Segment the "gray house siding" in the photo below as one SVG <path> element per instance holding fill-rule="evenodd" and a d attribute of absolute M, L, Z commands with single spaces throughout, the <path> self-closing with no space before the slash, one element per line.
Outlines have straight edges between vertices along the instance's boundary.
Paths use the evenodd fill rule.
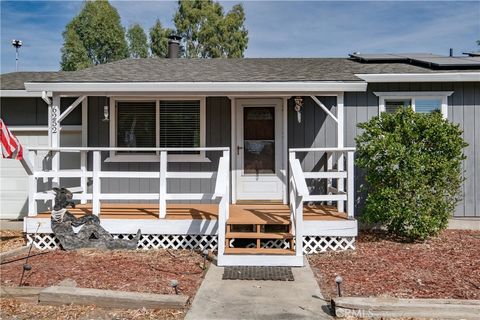
<path fill-rule="evenodd" d="M 8 126 L 48 126 L 48 108 L 46 103 L 41 98 L 27 97 L 2 97 L 0 100 L 0 116 Z M 62 125 L 81 125 L 81 108 L 77 108 L 62 121 Z M 76 98 L 61 98 L 61 110 L 62 112 L 71 105 Z"/>
<path fill-rule="evenodd" d="M 344 105 L 345 127 L 344 125 L 345 146 L 355 146 L 355 137 L 362 131 L 356 126 L 360 123 L 367 121 L 378 114 L 378 97 L 372 92 L 379 91 L 455 91 L 448 99 L 448 120 L 458 124 L 463 131 L 463 138 L 470 145 L 463 150 L 467 158 L 463 163 L 465 181 L 462 187 L 463 200 L 458 204 L 454 214 L 455 217 L 480 217 L 480 83 L 397 83 L 369 84 L 367 92 L 346 92 L 344 98 Z M 302 121 L 298 124 L 297 115 L 293 108 L 294 104 L 293 98 L 289 100 L 288 121 L 288 147 L 327 147 L 336 146 L 336 125 L 309 97 L 304 97 L 304 106 L 302 112 Z M 324 168 L 327 162 L 317 154 L 298 154 L 305 171 L 309 171 Z M 356 214 L 360 214 L 366 197 L 358 191 L 364 180 L 362 172 L 356 169 L 355 190 L 357 199 L 356 208 Z M 336 98 L 328 97 L 317 97 L 335 114 Z M 324 190 L 326 184 L 314 184 L 313 179 L 308 186 L 313 190 Z"/>
<path fill-rule="evenodd" d="M 230 100 L 225 97 L 208 97 L 206 101 L 206 147 L 229 147 L 231 142 L 230 115 Z M 109 147 L 109 123 L 103 121 L 103 105 L 109 105 L 109 99 L 105 97 L 88 97 L 88 146 L 93 147 Z M 102 193 L 159 193 L 158 179 L 120 179 L 102 179 Z M 169 179 L 167 189 L 169 193 L 213 193 L 215 180 L 199 179 Z M 216 171 L 218 166 L 219 152 L 208 152 L 206 155 L 210 162 L 194 163 L 168 163 L 168 171 L 174 171 L 190 172 L 197 171 Z M 159 171 L 159 163 L 143 162 L 130 163 L 122 162 L 104 162 L 101 170 L 110 171 L 124 170 L 131 171 Z M 102 159 L 107 159 L 108 155 L 105 151 L 102 155 Z M 92 155 L 89 155 L 89 166 L 91 170 Z M 208 203 L 213 202 L 209 198 L 200 202 Z"/>

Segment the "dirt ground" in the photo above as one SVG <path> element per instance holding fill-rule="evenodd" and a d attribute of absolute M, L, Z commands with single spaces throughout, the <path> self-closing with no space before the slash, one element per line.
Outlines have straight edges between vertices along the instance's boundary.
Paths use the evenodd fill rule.
<path fill-rule="evenodd" d="M 22 231 L 2 230 L 0 230 L 0 253 L 8 251 L 25 245 L 26 243 Z"/>
<path fill-rule="evenodd" d="M 357 240 L 355 251 L 349 251 L 333 253 L 326 253 L 309 256 L 309 261 L 324 295 L 328 297 L 336 296 L 335 277 L 339 274 L 343 279 L 342 290 L 343 296 L 387 296 L 405 298 L 442 298 L 465 299 L 480 299 L 480 231 L 446 230 L 439 236 L 422 243 L 402 243 L 396 241 L 384 233 L 368 233 L 362 232 Z"/>
<path fill-rule="evenodd" d="M 177 280 L 180 294 L 188 295 L 192 300 L 204 277 L 203 262 L 203 257 L 197 252 L 186 250 L 112 251 L 80 250 L 68 252 L 57 250 L 41 252 L 36 251 L 29 261 L 32 267 L 31 271 L 27 272 L 23 284 L 34 287 L 44 287 L 55 285 L 64 280 L 74 281 L 78 287 L 165 294 L 176 294 L 171 285 L 171 280 Z M 1 299 L 1 319 L 183 319 L 186 310 L 107 310 L 90 306 L 71 306 L 63 307 L 41 306 L 10 299 Z M 21 276 L 24 259 L 0 265 L 0 282 L 2 286 L 18 286 Z"/>

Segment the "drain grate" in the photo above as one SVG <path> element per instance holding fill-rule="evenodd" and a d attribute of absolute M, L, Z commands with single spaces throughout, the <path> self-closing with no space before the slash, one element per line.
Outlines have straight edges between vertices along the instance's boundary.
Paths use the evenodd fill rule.
<path fill-rule="evenodd" d="M 234 266 L 230 267 L 225 267 L 222 279 L 225 280 L 260 280 L 283 281 L 294 281 L 293 273 L 292 272 L 291 267 L 272 267 L 250 266 Z"/>

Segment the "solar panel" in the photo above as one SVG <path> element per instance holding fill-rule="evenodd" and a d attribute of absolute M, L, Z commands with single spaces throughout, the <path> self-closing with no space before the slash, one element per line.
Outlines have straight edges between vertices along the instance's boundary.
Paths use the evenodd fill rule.
<path fill-rule="evenodd" d="M 472 59 L 468 59 L 459 57 L 431 57 L 433 58 L 428 58 L 414 59 L 412 60 L 418 61 L 417 62 L 429 64 L 441 67 L 452 67 L 457 66 L 461 67 L 474 66 L 479 66 L 480 68 L 480 61 L 476 61 Z"/>
<path fill-rule="evenodd" d="M 364 62 L 401 62 L 426 65 L 436 67 L 480 67 L 480 57 L 475 56 L 463 57 L 451 57 L 428 53 L 400 53 L 396 54 L 386 53 L 372 54 L 352 53 L 349 57 Z"/>

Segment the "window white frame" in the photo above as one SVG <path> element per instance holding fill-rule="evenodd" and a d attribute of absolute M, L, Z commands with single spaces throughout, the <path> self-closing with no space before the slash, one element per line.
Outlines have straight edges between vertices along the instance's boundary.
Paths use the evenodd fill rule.
<path fill-rule="evenodd" d="M 206 141 L 206 97 L 173 97 L 151 96 L 140 97 L 126 96 L 117 96 L 113 97 L 110 97 L 109 118 L 109 143 L 110 147 L 116 147 L 117 131 L 116 125 L 117 121 L 117 102 L 140 101 L 155 101 L 156 105 L 156 147 L 158 148 L 160 144 L 160 132 L 159 128 L 160 122 L 160 101 L 164 101 L 168 100 L 173 101 L 183 101 L 188 100 L 200 102 L 200 147 L 205 147 Z M 118 154 L 114 151 L 110 151 L 110 156 L 105 160 L 108 162 L 159 162 L 159 151 L 155 155 L 151 154 Z M 199 154 L 168 154 L 168 162 L 211 162 L 205 155 L 205 151 L 200 151 Z"/>
<path fill-rule="evenodd" d="M 441 113 L 446 120 L 448 117 L 448 98 L 454 91 L 419 91 L 417 92 L 374 92 L 375 95 L 379 97 L 379 115 L 383 112 L 385 112 L 385 100 L 411 100 L 412 102 L 411 108 L 415 111 L 415 101 L 418 99 L 437 99 L 441 100 Z"/>

